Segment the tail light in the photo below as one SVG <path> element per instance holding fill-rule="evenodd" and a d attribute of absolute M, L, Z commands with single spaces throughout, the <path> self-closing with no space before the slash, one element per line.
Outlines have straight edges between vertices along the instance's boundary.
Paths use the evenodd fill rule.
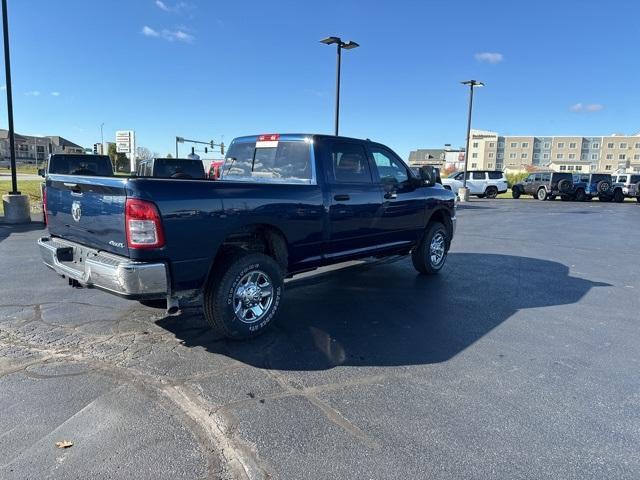
<path fill-rule="evenodd" d="M 139 199 L 127 198 L 125 208 L 125 227 L 128 247 L 134 249 L 141 249 L 160 248 L 164 246 L 165 242 L 161 219 L 160 215 L 157 208 L 154 203 Z"/>

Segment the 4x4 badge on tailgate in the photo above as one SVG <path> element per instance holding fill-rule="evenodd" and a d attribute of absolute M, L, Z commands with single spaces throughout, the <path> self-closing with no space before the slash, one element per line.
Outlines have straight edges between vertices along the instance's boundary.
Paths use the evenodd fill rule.
<path fill-rule="evenodd" d="M 81 217 L 81 209 L 80 202 L 76 201 L 75 200 L 72 204 L 71 211 L 72 217 L 74 221 L 79 222 Z"/>

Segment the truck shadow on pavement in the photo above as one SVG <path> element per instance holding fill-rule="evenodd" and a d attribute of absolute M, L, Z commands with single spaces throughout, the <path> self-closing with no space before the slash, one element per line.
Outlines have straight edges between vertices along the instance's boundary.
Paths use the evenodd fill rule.
<path fill-rule="evenodd" d="M 567 266 L 556 262 L 524 257 L 494 254 L 450 253 L 447 265 L 440 275 L 430 277 L 417 275 L 408 260 L 378 262 L 345 269 L 287 283 L 283 302 L 275 328 L 255 339 L 242 342 L 224 340 L 213 335 L 198 309 L 178 317 L 167 317 L 158 321 L 158 325 L 172 332 L 188 346 L 201 346 L 213 353 L 222 354 L 256 367 L 284 370 L 325 370 L 339 365 L 362 366 L 392 366 L 436 363 L 446 361 L 476 342 L 519 310 L 572 304 L 577 302 L 594 287 L 610 285 L 570 276 Z"/>
<path fill-rule="evenodd" d="M 26 233 L 34 231 L 41 230 L 44 232 L 45 227 L 43 223 L 35 221 L 25 224 L 9 224 L 3 223 L 3 219 L 4 218 L 0 217 L 0 242 L 6 239 L 12 235 L 17 234 Z"/>

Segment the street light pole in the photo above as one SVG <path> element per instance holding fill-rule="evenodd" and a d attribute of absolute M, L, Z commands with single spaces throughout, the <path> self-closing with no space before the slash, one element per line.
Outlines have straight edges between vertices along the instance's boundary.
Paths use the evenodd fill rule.
<path fill-rule="evenodd" d="M 468 118 L 467 129 L 464 166 L 463 189 L 465 189 L 464 195 L 460 197 L 465 196 L 465 200 L 468 199 L 468 194 L 466 193 L 467 175 L 469 153 L 470 141 L 470 136 L 472 120 L 473 99 L 474 91 L 474 87 L 483 87 L 485 83 L 474 80 L 469 80 L 461 82 L 461 83 L 470 87 L 469 101 Z"/>
<path fill-rule="evenodd" d="M 104 122 L 100 124 L 101 136 L 101 150 L 105 149 L 104 148 L 104 143 L 103 130 Z M 101 153 L 104 154 L 104 152 Z"/>
<path fill-rule="evenodd" d="M 6 79 L 7 108 L 8 118 L 8 132 L 10 148 L 10 158 L 12 182 L 12 190 L 9 194 L 16 195 L 21 195 L 17 188 L 16 162 L 15 151 L 14 127 L 13 118 L 12 89 L 10 66 L 9 36 L 8 29 L 7 0 L 2 0 L 3 29 L 4 45 L 4 52 Z"/>
<path fill-rule="evenodd" d="M 335 136 L 338 136 L 339 132 L 339 120 L 340 98 L 341 70 L 341 53 L 342 49 L 350 50 L 359 47 L 358 43 L 352 41 L 344 42 L 338 37 L 331 36 L 333 37 L 327 37 L 319 42 L 329 45 L 336 44 L 337 50 L 336 84 L 335 120 L 334 131 Z"/>

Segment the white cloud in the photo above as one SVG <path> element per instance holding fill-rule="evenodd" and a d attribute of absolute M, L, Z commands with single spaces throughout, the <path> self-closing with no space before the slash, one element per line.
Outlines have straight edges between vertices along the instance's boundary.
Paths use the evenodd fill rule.
<path fill-rule="evenodd" d="M 31 90 L 33 91 L 29 91 L 25 92 L 25 95 L 28 96 L 40 96 L 40 91 L 36 90 Z"/>
<path fill-rule="evenodd" d="M 155 3 L 156 6 L 162 10 L 167 11 L 167 12 L 171 10 L 169 8 L 163 1 L 159 0 L 156 0 Z"/>
<path fill-rule="evenodd" d="M 570 106 L 569 111 L 576 113 L 591 113 L 600 111 L 605 107 L 601 104 L 589 104 L 577 103 Z"/>
<path fill-rule="evenodd" d="M 51 96 L 57 97 L 61 95 L 61 93 L 57 91 L 53 91 L 49 93 L 51 94 Z"/>
<path fill-rule="evenodd" d="M 159 35 L 159 33 L 155 30 L 145 25 L 142 29 L 141 33 L 146 36 L 154 37 L 158 37 Z"/>
<path fill-rule="evenodd" d="M 153 37 L 158 37 L 171 42 L 176 41 L 187 43 L 191 43 L 195 40 L 194 36 L 186 31 L 187 29 L 183 27 L 178 28 L 174 30 L 167 29 L 163 29 L 159 31 L 147 26 L 144 26 L 141 33 L 146 36 Z"/>
<path fill-rule="evenodd" d="M 498 64 L 504 60 L 503 54 L 495 52 L 483 52 L 481 53 L 477 53 L 474 55 L 475 59 L 479 62 L 484 62 L 492 64 Z"/>

